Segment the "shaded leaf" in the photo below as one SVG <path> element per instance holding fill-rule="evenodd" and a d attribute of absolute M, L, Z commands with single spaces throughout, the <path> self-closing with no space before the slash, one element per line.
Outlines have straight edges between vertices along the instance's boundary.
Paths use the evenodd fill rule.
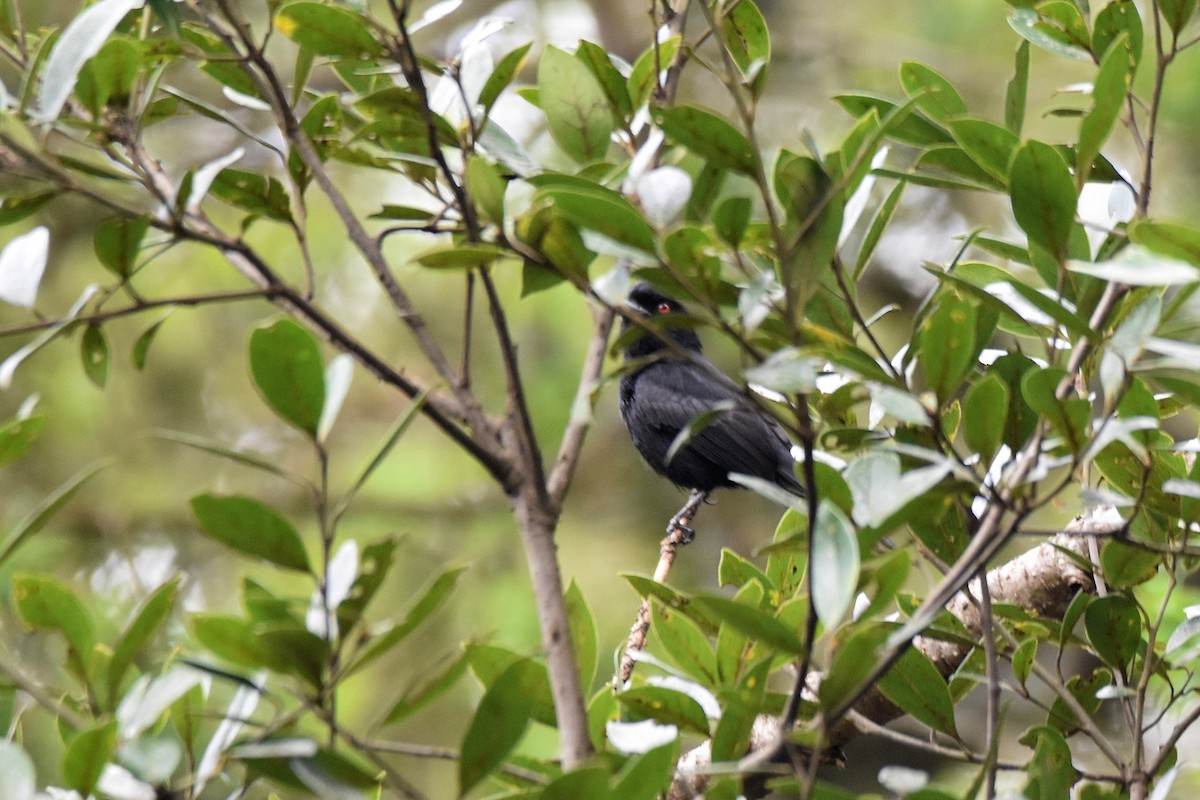
<path fill-rule="evenodd" d="M 723 118 L 711 112 L 693 106 L 679 105 L 670 107 L 656 107 L 652 109 L 653 118 L 667 136 L 707 160 L 712 164 L 753 176 L 757 163 L 756 152 L 744 135 Z"/>
<path fill-rule="evenodd" d="M 660 686 L 640 686 L 617 693 L 617 700 L 624 707 L 642 718 L 648 718 L 705 736 L 709 735 L 708 719 L 701 705 L 687 694 Z"/>
<path fill-rule="evenodd" d="M 274 18 L 274 26 L 286 36 L 300 45 L 322 55 L 369 58 L 382 55 L 383 49 L 365 18 L 346 8 L 329 6 L 316 2 L 300 2 L 290 4 L 279 11 Z"/>
<path fill-rule="evenodd" d="M 1016 220 L 1033 244 L 1039 245 L 1061 264 L 1068 256 L 1071 231 L 1074 224 L 1077 198 L 1075 182 L 1063 157 L 1056 148 L 1038 141 L 1029 141 L 1022 145 L 1013 157 L 1008 176 L 1011 205 Z"/>
<path fill-rule="evenodd" d="M 885 697 L 906 713 L 933 729 L 954 737 L 958 738 L 954 714 L 954 705 L 945 681 L 930 659 L 918 649 L 910 647 L 879 681 L 879 688 Z"/>
<path fill-rule="evenodd" d="M 121 278 L 127 278 L 135 265 L 142 241 L 149 227 L 149 220 L 144 217 L 131 218 L 120 216 L 102 221 L 97 227 L 93 236 L 93 247 L 102 265 Z"/>
<path fill-rule="evenodd" d="M 325 376 L 319 348 L 313 335 L 294 321 L 283 319 L 268 326 L 256 329 L 251 336 L 249 350 L 251 371 L 255 384 L 267 402 L 281 418 L 312 436 L 316 436 L 325 400 Z"/>
<path fill-rule="evenodd" d="M 116 702 L 124 675 L 146 646 L 163 626 L 174 607 L 181 578 L 178 577 L 160 586 L 142 602 L 130 623 L 121 635 L 113 649 L 113 654 L 109 661 L 107 675 L 107 689 L 110 706 Z"/>
<path fill-rule="evenodd" d="M 94 324 L 90 324 L 85 328 L 81 338 L 81 359 L 84 371 L 91 382 L 99 388 L 104 388 L 107 380 L 109 364 L 109 349 L 106 337 L 101 326 Z"/>
<path fill-rule="evenodd" d="M 539 671 L 530 659 L 521 659 L 507 668 L 488 689 L 478 706 L 462 741 L 459 763 L 459 796 L 464 795 L 497 769 L 513 749 L 524 733 L 529 723 L 527 694 L 545 679 L 545 669 Z"/>
<path fill-rule="evenodd" d="M 95 633 L 91 616 L 81 600 L 65 585 L 50 577 L 31 575 L 18 575 L 13 578 L 12 585 L 13 604 L 22 622 L 31 629 L 53 631 L 60 633 L 65 637 L 70 651 L 67 661 L 78 677 L 85 678 L 89 675 L 88 665 L 95 642 Z"/>
<path fill-rule="evenodd" d="M 310 571 L 308 557 L 298 533 L 288 520 L 277 511 L 252 498 L 241 496 L 221 496 L 203 494 L 192 498 L 191 507 L 203 531 L 209 536 L 242 553 L 265 560 L 285 568 L 300 571 Z"/>
<path fill-rule="evenodd" d="M 66 749 L 63 762 L 63 776 L 67 785 L 85 796 L 89 795 L 95 787 L 108 763 L 115 753 L 117 742 L 116 730 L 118 725 L 115 719 L 106 723 L 82 732 L 72 738 Z"/>

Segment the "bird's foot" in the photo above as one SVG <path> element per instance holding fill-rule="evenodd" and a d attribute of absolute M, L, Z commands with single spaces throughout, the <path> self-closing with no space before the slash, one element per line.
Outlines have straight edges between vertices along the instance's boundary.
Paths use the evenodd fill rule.
<path fill-rule="evenodd" d="M 695 532 L 693 528 L 684 523 L 686 518 L 676 514 L 670 521 L 666 529 L 667 534 L 672 537 L 678 533 L 678 543 L 682 545 L 690 544 L 695 538 Z"/>

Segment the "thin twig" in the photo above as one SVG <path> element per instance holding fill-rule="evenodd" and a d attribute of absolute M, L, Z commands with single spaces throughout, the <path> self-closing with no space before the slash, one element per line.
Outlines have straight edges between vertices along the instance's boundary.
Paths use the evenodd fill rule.
<path fill-rule="evenodd" d="M 691 541 L 693 534 L 689 526 L 707 496 L 705 492 L 693 491 L 686 504 L 672 519 L 666 536 L 660 543 L 660 557 L 654 572 L 654 582 L 664 583 L 668 577 L 676 556 L 678 547 Z M 630 630 L 618 670 L 611 683 L 617 692 L 629 682 L 635 667 L 637 654 L 645 649 L 647 636 L 651 622 L 651 601 L 648 597 L 641 602 L 634 624 Z"/>

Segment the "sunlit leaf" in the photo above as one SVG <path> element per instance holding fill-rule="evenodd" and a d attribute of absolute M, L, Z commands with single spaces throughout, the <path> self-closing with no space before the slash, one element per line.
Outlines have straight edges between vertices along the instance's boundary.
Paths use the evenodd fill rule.
<path fill-rule="evenodd" d="M 837 625 L 849 610 L 857 589 L 860 567 L 860 558 L 857 535 L 849 520 L 836 505 L 825 501 L 819 507 L 813 532 L 812 551 L 812 598 L 814 609 L 828 630 Z"/>
<path fill-rule="evenodd" d="M 584 163 L 604 158 L 614 126 L 612 112 L 604 90 L 595 76 L 582 59 L 549 45 L 542 54 L 538 69 L 538 95 L 551 135 L 562 150 L 578 162 Z"/>
<path fill-rule="evenodd" d="M 17 743 L 3 740 L 0 744 L 0 795 L 9 800 L 34 800 L 37 785 L 35 769 L 31 758 Z"/>
<path fill-rule="evenodd" d="M 49 229 L 42 226 L 12 239 L 0 252 L 0 300 L 22 308 L 32 308 L 47 264 L 49 248 Z"/>

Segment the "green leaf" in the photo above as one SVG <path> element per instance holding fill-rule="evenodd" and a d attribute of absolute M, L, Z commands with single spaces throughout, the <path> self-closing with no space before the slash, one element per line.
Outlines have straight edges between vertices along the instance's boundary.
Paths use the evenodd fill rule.
<path fill-rule="evenodd" d="M 632 113 L 632 105 L 625 79 L 613 64 L 609 54 L 603 47 L 592 42 L 580 40 L 575 56 L 585 64 L 599 83 L 604 93 L 613 116 L 618 120 L 628 120 Z"/>
<path fill-rule="evenodd" d="M 1029 141 L 1022 145 L 1013 157 L 1008 176 L 1009 190 L 1014 217 L 1032 243 L 1040 246 L 1061 264 L 1069 256 L 1069 241 L 1075 218 L 1077 199 L 1075 182 L 1063 157 L 1056 148 L 1038 141 Z"/>
<path fill-rule="evenodd" d="M 910 647 L 879 681 L 879 688 L 885 697 L 906 713 L 933 729 L 958 739 L 955 723 L 954 706 L 946 682 L 928 656 L 915 648 Z"/>
<path fill-rule="evenodd" d="M 261 646 L 271 655 L 271 660 L 284 666 L 283 671 L 301 679 L 314 689 L 318 690 L 323 686 L 325 666 L 329 659 L 330 643 L 290 620 L 255 627 L 255 633 Z"/>
<path fill-rule="evenodd" d="M 1121 595 L 1113 594 L 1094 599 L 1088 606 L 1084 616 L 1084 625 L 1090 642 L 1098 655 L 1106 664 L 1123 673 L 1137 653 L 1141 639 L 1142 619 L 1136 603 Z"/>
<path fill-rule="evenodd" d="M 250 367 L 255 384 L 266 401 L 281 418 L 312 436 L 316 436 L 325 399 L 325 376 L 319 348 L 314 335 L 294 321 L 283 319 L 268 326 L 256 329 L 251 336 L 249 349 Z"/>
<path fill-rule="evenodd" d="M 147 360 L 150 347 L 160 328 L 169 316 L 169 312 L 150 326 L 138 337 L 132 349 L 131 356 L 135 368 L 139 370 L 144 369 Z"/>
<path fill-rule="evenodd" d="M 600 186 L 550 184 L 540 187 L 537 195 L 550 201 L 554 211 L 579 228 L 594 231 L 618 243 L 652 255 L 656 250 L 656 237 L 653 230 L 629 201 L 623 195 Z"/>
<path fill-rule="evenodd" d="M 1100 553 L 1100 561 L 1105 579 L 1112 588 L 1119 589 L 1128 589 L 1145 582 L 1155 576 L 1162 562 L 1162 558 L 1157 552 L 1133 545 L 1119 539 L 1112 539 L 1104 543 Z"/>
<path fill-rule="evenodd" d="M 699 626 L 706 635 L 716 634 L 721 619 L 710 612 L 702 605 L 672 588 L 649 577 L 628 573 L 620 574 L 642 598 L 655 598 L 665 606 L 685 615 Z"/>
<path fill-rule="evenodd" d="M 133 619 L 117 641 L 108 665 L 107 682 L 107 694 L 110 709 L 116 704 L 124 675 L 164 624 L 173 609 L 178 593 L 180 578 L 176 578 L 160 586 L 143 601 Z"/>
<path fill-rule="evenodd" d="M 709 687 L 715 686 L 717 677 L 717 666 L 714 651 L 707 637 L 699 626 L 688 617 L 657 601 L 653 601 L 653 622 L 651 630 L 661 643 L 668 658 L 692 678 Z"/>
<path fill-rule="evenodd" d="M 860 557 L 856 532 L 844 513 L 834 503 L 822 502 L 819 506 L 813 533 L 812 550 L 812 599 L 814 610 L 829 631 L 841 621 L 850 608 L 857 588 L 860 569 Z"/>
<path fill-rule="evenodd" d="M 31 575 L 16 575 L 12 582 L 13 603 L 19 616 L 26 626 L 35 630 L 55 631 L 65 636 L 69 649 L 68 663 L 79 678 L 86 678 L 89 673 L 88 665 L 95 643 L 95 636 L 92 618 L 82 601 L 66 586 L 50 577 Z"/>
<path fill-rule="evenodd" d="M 584 691 L 588 691 L 595 679 L 597 668 L 597 657 L 599 644 L 595 618 L 576 582 L 572 579 L 564 595 L 572 641 Z"/>
<path fill-rule="evenodd" d="M 977 305 L 953 292 L 944 292 L 939 295 L 937 306 L 923 320 L 917 336 L 919 347 L 917 357 L 927 380 L 943 407 L 958 395 L 963 379 L 974 365 L 976 354 L 976 323 L 979 309 Z"/>
<path fill-rule="evenodd" d="M 860 246 L 855 265 L 854 276 L 856 280 L 861 276 L 875 251 L 880 239 L 890 223 L 894 215 L 907 183 L 902 181 L 897 183 L 879 207 L 871 222 Z"/>
<path fill-rule="evenodd" d="M 668 138 L 685 147 L 714 165 L 752 176 L 757 168 L 757 154 L 747 138 L 727 121 L 713 113 L 693 106 L 680 105 L 669 107 L 656 107 L 651 110 L 653 118 Z"/>
<path fill-rule="evenodd" d="M 756 96 L 760 94 L 765 83 L 765 68 L 771 58 L 769 33 L 766 20 L 754 2 L 745 1 L 724 7 L 729 10 L 719 22 L 719 32 L 727 52 L 742 75 L 744 82 L 752 86 Z"/>
<path fill-rule="evenodd" d="M 1091 54 L 1088 48 L 1090 43 L 1085 24 L 1077 8 L 1067 0 L 1051 0 L 1040 5 L 1037 11 L 1032 8 L 1016 8 L 1010 11 L 1008 19 L 1010 25 L 1017 34 L 1035 46 L 1061 57 L 1077 60 L 1090 60 Z M 1053 7 L 1064 12 L 1059 19 L 1045 19 L 1039 12 Z"/>
<path fill-rule="evenodd" d="M 9 559 L 26 540 L 41 530 L 61 507 L 66 504 L 83 485 L 106 465 L 105 461 L 79 471 L 58 487 L 23 518 L 9 533 L 0 547 L 0 565 Z"/>
<path fill-rule="evenodd" d="M 1015 56 L 1014 74 L 1007 85 L 1005 99 L 1005 126 L 1017 136 L 1021 134 L 1024 122 L 1029 80 L 1030 48 L 1028 40 L 1023 40 L 1018 47 Z"/>
<path fill-rule="evenodd" d="M 1103 57 L 1109 50 L 1113 42 L 1123 35 L 1128 36 L 1124 44 L 1129 60 L 1131 74 L 1135 72 L 1142 55 L 1144 35 L 1142 22 L 1138 9 L 1133 0 L 1116 0 L 1104 6 L 1097 15 L 1093 24 L 1092 43 L 1092 52 L 1098 57 Z"/>
<path fill-rule="evenodd" d="M 1082 121 L 1078 143 L 1076 147 L 1076 183 L 1081 186 L 1087 181 L 1092 169 L 1093 162 L 1111 133 L 1125 103 L 1131 77 L 1126 37 L 1119 37 L 1105 53 L 1093 85 L 1093 105 Z"/>
<path fill-rule="evenodd" d="M 1175 35 L 1179 34 L 1195 15 L 1197 8 L 1197 0 L 1159 0 L 1158 7 L 1164 19 Z"/>
<path fill-rule="evenodd" d="M 1062 734 L 1051 727 L 1043 726 L 1028 730 L 1020 739 L 1020 743 L 1034 751 L 1027 768 L 1029 779 L 1023 791 L 1024 796 L 1030 800 L 1060 800 L 1071 795 L 1071 788 L 1076 781 L 1077 774 L 1072 765 L 1071 751 Z"/>
<path fill-rule="evenodd" d="M 1090 404 L 1086 399 L 1071 396 L 1060 400 L 1055 392 L 1067 373 L 1057 366 L 1038 370 L 1029 370 L 1021 380 L 1021 391 L 1025 400 L 1031 408 L 1049 422 L 1056 432 L 1065 438 L 1072 451 L 1080 452 L 1084 444 L 1086 429 L 1090 414 Z"/>
<path fill-rule="evenodd" d="M 918 107 L 934 120 L 944 123 L 955 117 L 959 117 L 967 113 L 967 107 L 959 93 L 947 79 L 935 70 L 921 63 L 909 61 L 902 64 L 900 70 L 900 81 L 907 96 L 916 99 Z"/>
<path fill-rule="evenodd" d="M 149 218 L 117 216 L 106 219 L 97 226 L 93 236 L 93 244 L 96 254 L 102 265 L 121 278 L 127 278 L 132 271 L 139 253 L 142 241 L 149 227 Z"/>
<path fill-rule="evenodd" d="M 109 360 L 109 349 L 106 337 L 101 327 L 96 324 L 90 324 L 85 328 L 81 338 L 81 358 L 84 371 L 91 382 L 99 388 L 104 388 L 108 376 Z"/>
<path fill-rule="evenodd" d="M 1025 685 L 1032 670 L 1032 666 L 1036 658 L 1038 645 L 1038 638 L 1030 637 L 1021 642 L 1014 651 L 1012 657 L 1012 668 L 1014 676 L 1021 686 Z"/>
<path fill-rule="evenodd" d="M 479 244 L 462 244 L 452 247 L 438 245 L 433 249 L 414 256 L 413 261 L 427 268 L 442 270 L 470 270 L 486 267 L 502 258 L 509 256 L 508 252 L 498 246 L 485 243 Z"/>
<path fill-rule="evenodd" d="M 964 118 L 951 121 L 949 126 L 955 140 L 967 155 L 982 169 L 989 175 L 1007 184 L 1009 169 L 1013 154 L 1020 144 L 1018 136 L 1008 128 L 1000 126 L 986 120 L 971 118 Z"/>
<path fill-rule="evenodd" d="M 42 70 L 36 118 L 39 122 L 51 122 L 57 118 L 75 86 L 81 69 L 88 60 L 97 54 L 127 14 L 142 5 L 143 0 L 101 0 L 84 10 L 70 22 L 53 43 Z"/>
<path fill-rule="evenodd" d="M 680 745 L 675 741 L 653 749 L 641 755 L 633 757 L 614 778 L 613 788 L 610 796 L 615 800 L 654 800 L 658 797 L 665 796 L 673 778 Z"/>
<path fill-rule="evenodd" d="M 1200 268 L 1200 229 L 1184 225 L 1138 220 L 1130 224 L 1129 235 L 1132 241 L 1162 255 L 1186 261 Z"/>
<path fill-rule="evenodd" d="M 717 206 L 712 218 L 714 227 L 718 236 L 731 247 L 737 248 L 741 243 L 749 223 L 752 210 L 752 203 L 750 199 L 745 197 L 730 197 L 725 199 Z"/>
<path fill-rule="evenodd" d="M 210 192 L 231 205 L 255 215 L 260 215 L 276 221 L 290 223 L 292 219 L 289 197 L 281 182 L 277 178 L 231 168 L 221 170 L 211 184 Z"/>
<path fill-rule="evenodd" d="M 586 63 L 581 59 L 553 46 L 547 46 L 540 59 L 538 70 L 538 94 L 540 105 L 545 113 L 550 134 L 562 150 L 577 162 L 584 163 L 601 160 L 607 151 L 614 126 L 613 117 L 605 91 Z"/>
<path fill-rule="evenodd" d="M 77 791 L 84 796 L 90 795 L 99 780 L 104 769 L 115 753 L 117 742 L 117 720 L 111 720 L 106 723 L 79 733 L 69 743 L 64 754 L 63 767 L 63 777 L 67 786 Z"/>
<path fill-rule="evenodd" d="M 287 37 L 302 46 L 322 55 L 370 59 L 384 54 L 383 47 L 375 37 L 368 21 L 360 15 L 346 8 L 329 6 L 316 2 L 297 2 L 284 7 L 274 18 L 274 26 Z"/>
<path fill-rule="evenodd" d="M 528 695 L 539 687 L 545 679 L 545 671 L 529 659 L 521 659 L 507 668 L 488 689 L 478 706 L 462 741 L 459 763 L 459 796 L 464 795 L 497 769 L 513 749 L 524 733 L 530 721 Z"/>
<path fill-rule="evenodd" d="M 285 568 L 300 571 L 310 571 L 308 556 L 298 533 L 288 520 L 272 508 L 252 498 L 240 496 L 221 496 L 203 494 L 192 498 L 191 507 L 202 529 L 207 535 L 244 554 L 259 558 Z"/>
<path fill-rule="evenodd" d="M 478 102 L 485 112 L 489 112 L 501 93 L 513 80 L 523 67 L 532 43 L 527 43 L 506 54 L 496 66 L 481 90 Z"/>
<path fill-rule="evenodd" d="M 451 595 L 460 576 L 466 570 L 466 566 L 450 567 L 436 576 L 410 607 L 402 621 L 378 635 L 368 646 L 364 648 L 354 662 L 353 670 L 357 671 L 368 663 L 389 650 L 404 639 L 431 616 Z"/>
<path fill-rule="evenodd" d="M 857 689 L 874 667 L 880 650 L 891 631 L 895 630 L 895 626 L 883 623 L 869 622 L 865 623 L 859 622 L 838 630 L 833 645 L 832 661 L 818 690 L 819 701 L 823 709 L 832 709 Z"/>
<path fill-rule="evenodd" d="M 502 226 L 504 222 L 504 197 L 506 185 L 495 165 L 481 156 L 471 155 L 468 159 L 464 173 L 466 188 L 471 199 L 490 222 Z"/>
<path fill-rule="evenodd" d="M 662 723 L 674 725 L 681 729 L 693 732 L 706 737 L 710 734 L 708 719 L 702 706 L 695 699 L 679 691 L 657 686 L 640 686 L 617 693 L 617 699 L 620 704 L 640 718 L 650 718 Z"/>
<path fill-rule="evenodd" d="M 0 465 L 6 464 L 19 458 L 25 454 L 41 432 L 45 425 L 45 417 L 40 414 L 22 419 L 14 419 L 0 426 Z"/>
<path fill-rule="evenodd" d="M 254 625 L 243 619 L 225 614 L 194 614 L 190 622 L 192 632 L 197 642 L 206 650 L 218 658 L 236 665 L 252 669 L 266 668 L 279 673 L 286 673 L 290 666 L 287 660 L 282 660 L 264 646 Z"/>
<path fill-rule="evenodd" d="M 383 724 L 393 724 L 407 718 L 449 690 L 461 677 L 466 671 L 468 663 L 466 654 L 462 653 L 444 667 L 439 667 L 424 675 L 424 681 L 419 684 L 410 685 L 384 717 Z"/>
<path fill-rule="evenodd" d="M 660 71 L 668 68 L 676 57 L 682 42 L 680 35 L 674 35 L 664 41 L 654 43 L 638 57 L 631 70 L 628 83 L 632 107 L 638 109 L 645 105 L 658 90 Z"/>
<path fill-rule="evenodd" d="M 803 643 L 796 633 L 773 616 L 756 607 L 717 595 L 699 595 L 694 598 L 694 602 L 714 617 L 752 639 L 784 652 L 798 655 L 804 651 Z"/>
<path fill-rule="evenodd" d="M 26 752 L 16 743 L 8 741 L 0 741 L 0 795 L 9 800 L 35 800 L 36 784 L 36 774 L 32 760 Z"/>
<path fill-rule="evenodd" d="M 1010 396 L 1008 384 L 994 373 L 990 372 L 970 386 L 964 398 L 964 436 L 967 446 L 980 456 L 981 464 L 990 464 L 1003 441 L 1004 426 L 1000 423 L 1008 417 Z"/>
<path fill-rule="evenodd" d="M 35 213 L 43 206 L 58 195 L 58 191 L 47 191 L 27 196 L 9 196 L 0 200 L 0 227 L 5 227 L 21 220 Z"/>
<path fill-rule="evenodd" d="M 106 42 L 99 52 L 85 64 L 78 76 L 76 95 L 85 106 L 96 116 L 102 115 L 108 105 L 127 102 L 142 65 L 142 54 L 135 42 L 122 38 L 113 38 Z"/>
<path fill-rule="evenodd" d="M 913 145 L 921 149 L 931 146 L 950 143 L 952 139 L 949 133 L 942 127 L 920 114 L 910 111 L 893 117 L 894 112 L 899 108 L 895 102 L 869 94 L 860 93 L 835 95 L 833 99 L 855 118 L 860 119 L 873 108 L 881 120 L 890 119 L 887 129 L 888 135 L 900 142 Z"/>

